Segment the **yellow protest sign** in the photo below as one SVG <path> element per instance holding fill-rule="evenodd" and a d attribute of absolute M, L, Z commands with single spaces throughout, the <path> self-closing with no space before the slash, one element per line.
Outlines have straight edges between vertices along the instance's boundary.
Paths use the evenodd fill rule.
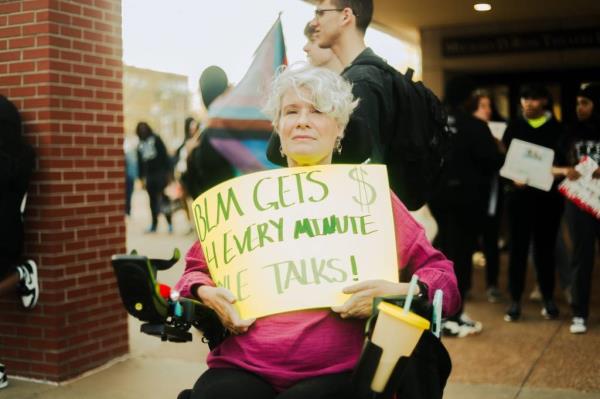
<path fill-rule="evenodd" d="M 236 305 L 243 319 L 302 309 L 329 307 L 343 303 L 349 297 L 341 293 L 343 287 L 372 278 L 398 281 L 398 273 L 394 226 L 387 172 L 384 165 L 327 165 L 310 167 L 286 168 L 255 173 L 235 178 L 216 186 L 199 196 L 193 203 L 195 225 L 212 279 L 217 285 L 230 289 L 237 298 Z"/>

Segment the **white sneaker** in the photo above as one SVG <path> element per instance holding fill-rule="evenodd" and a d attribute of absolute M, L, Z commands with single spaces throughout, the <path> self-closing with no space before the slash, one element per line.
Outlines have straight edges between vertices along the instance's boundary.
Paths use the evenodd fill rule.
<path fill-rule="evenodd" d="M 463 338 L 467 336 L 480 333 L 482 330 L 482 323 L 472 320 L 467 316 L 463 313 L 460 317 L 458 321 L 451 320 L 447 320 L 443 323 L 442 327 L 442 331 L 445 337 L 446 336 Z"/>
<path fill-rule="evenodd" d="M 37 266 L 33 260 L 28 260 L 22 265 L 18 266 L 21 275 L 20 288 L 20 292 L 22 304 L 25 308 L 30 309 L 36 306 L 39 295 L 39 288 Z"/>
<path fill-rule="evenodd" d="M 442 333 L 444 336 L 453 337 L 457 337 L 459 334 L 460 330 L 460 326 L 458 322 L 450 320 L 447 320 L 442 323 Z"/>
<path fill-rule="evenodd" d="M 2 364 L 0 364 L 0 389 L 5 388 L 8 384 L 7 373 L 6 375 L 5 366 Z"/>
<path fill-rule="evenodd" d="M 461 319 L 458 336 L 460 338 L 466 337 L 466 336 L 480 333 L 482 330 L 482 323 L 477 321 L 469 320 L 468 321 L 462 320 L 462 316 Z"/>
<path fill-rule="evenodd" d="M 583 318 L 579 317 L 575 317 L 572 319 L 572 323 L 570 327 L 570 332 L 573 334 L 581 334 L 586 333 L 587 329 L 586 324 L 586 320 Z"/>

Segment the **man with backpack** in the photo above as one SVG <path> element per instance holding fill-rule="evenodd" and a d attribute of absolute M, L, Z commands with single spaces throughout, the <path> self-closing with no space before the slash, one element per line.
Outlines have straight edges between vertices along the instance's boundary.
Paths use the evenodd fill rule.
<path fill-rule="evenodd" d="M 359 105 L 352 115 L 345 132 L 341 154 L 334 154 L 333 163 L 361 163 L 367 160 L 374 163 L 385 163 L 388 167 L 390 185 L 410 211 L 425 205 L 441 169 L 443 156 L 443 146 L 447 134 L 444 111 L 438 99 L 421 83 L 412 83 L 410 74 L 402 75 L 366 46 L 364 36 L 373 14 L 373 0 L 322 0 L 317 2 L 315 17 L 311 22 L 316 43 L 323 48 L 330 48 L 339 59 L 344 67 L 341 75 L 353 84 L 352 92 L 359 100 Z M 285 164 L 278 154 L 279 145 L 278 136 L 273 134 L 268 152 L 269 160 L 279 164 Z"/>

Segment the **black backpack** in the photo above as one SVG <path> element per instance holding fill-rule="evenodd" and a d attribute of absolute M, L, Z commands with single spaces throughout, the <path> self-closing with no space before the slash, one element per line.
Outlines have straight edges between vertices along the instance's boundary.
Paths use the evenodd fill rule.
<path fill-rule="evenodd" d="M 440 181 L 450 141 L 450 133 L 447 123 L 447 114 L 442 104 L 435 94 L 421 82 L 413 82 L 411 68 L 403 75 L 376 55 L 355 60 L 352 65 L 369 65 L 376 66 L 391 76 L 393 83 L 394 102 L 397 110 L 394 123 L 395 129 L 389 132 L 381 132 L 382 136 L 380 140 L 383 151 L 383 163 L 387 164 L 390 186 L 409 210 L 416 210 L 425 205 L 435 191 Z"/>

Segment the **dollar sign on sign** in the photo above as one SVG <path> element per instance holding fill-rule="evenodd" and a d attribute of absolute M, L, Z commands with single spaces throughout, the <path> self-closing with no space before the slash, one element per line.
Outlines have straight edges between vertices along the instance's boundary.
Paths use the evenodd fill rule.
<path fill-rule="evenodd" d="M 366 182 L 364 177 L 368 175 L 364 169 L 358 167 L 350 170 L 349 175 L 351 179 L 357 182 L 358 196 L 353 196 L 353 200 L 361 206 L 361 210 L 364 211 L 366 207 L 367 213 L 369 210 L 369 206 L 375 201 L 376 197 L 376 192 L 373 186 Z"/>

